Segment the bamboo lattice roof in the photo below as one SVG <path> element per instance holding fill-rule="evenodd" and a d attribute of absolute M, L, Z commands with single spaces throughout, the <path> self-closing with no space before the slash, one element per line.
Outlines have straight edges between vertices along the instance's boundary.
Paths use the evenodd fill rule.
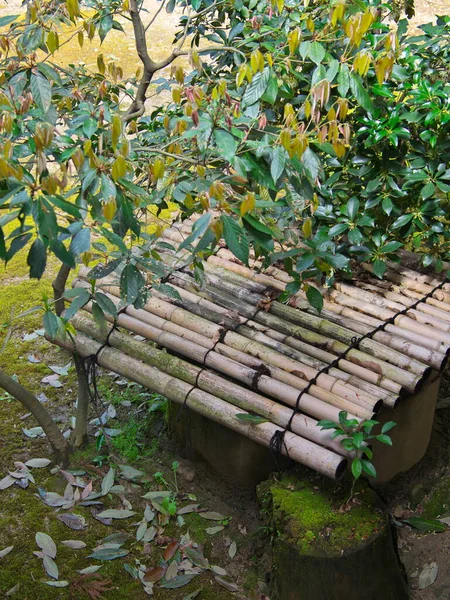
<path fill-rule="evenodd" d="M 361 275 L 349 282 L 337 281 L 331 289 L 324 290 L 324 307 L 320 314 L 309 304 L 303 292 L 293 295 L 286 305 L 276 300 L 292 278 L 277 265 L 261 271 L 261 263 L 253 259 L 247 268 L 223 245 L 204 265 L 205 283 L 199 288 L 189 269 L 173 271 L 166 281 L 176 292 L 175 296 L 153 291 L 144 309 L 126 308 L 117 319 L 119 329 L 107 338 L 110 348 L 103 347 L 106 336 L 87 317 L 77 316 L 72 321 L 79 332 L 78 351 L 85 356 L 102 349 L 98 356 L 99 364 L 129 377 L 266 445 L 277 431 L 289 430 L 284 439 L 286 453 L 296 460 L 332 477 L 340 476 L 345 465 L 346 450 L 325 431 L 316 426 L 319 419 L 338 420 L 340 410 L 360 420 L 372 418 L 384 405 L 393 409 L 423 387 L 431 370 L 444 370 L 450 349 L 450 285 L 439 274 L 421 272 L 418 255 L 403 251 L 401 264 L 389 263 L 383 282 L 373 276 L 370 265 L 362 265 Z M 194 222 L 186 221 L 164 231 L 163 239 L 176 246 L 188 236 Z M 114 273 L 96 283 L 118 305 L 117 277 Z M 235 415 L 246 412 L 262 415 L 268 422 L 254 425 Z M 167 249 L 160 254 L 170 267 L 177 264 L 177 254 Z M 83 287 L 88 271 L 83 268 L 75 285 Z M 147 340 L 156 343 L 159 350 L 150 350 Z M 138 341 L 127 333 L 141 336 Z"/>

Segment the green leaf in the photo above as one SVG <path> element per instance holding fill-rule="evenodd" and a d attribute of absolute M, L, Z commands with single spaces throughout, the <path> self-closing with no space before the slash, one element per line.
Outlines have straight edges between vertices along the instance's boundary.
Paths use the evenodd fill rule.
<path fill-rule="evenodd" d="M 240 413 L 236 414 L 236 416 L 239 420 L 249 422 L 253 424 L 260 424 L 268 421 L 269 420 L 265 418 L 258 415 L 254 415 L 246 413 Z"/>
<path fill-rule="evenodd" d="M 94 552 L 87 558 L 93 558 L 97 560 L 104 561 L 108 561 L 127 556 L 129 554 L 129 550 L 118 549 L 112 548 L 104 548 Z"/>
<path fill-rule="evenodd" d="M 230 251 L 240 260 L 246 265 L 248 265 L 249 251 L 249 242 L 245 230 L 231 217 L 227 215 L 222 215 L 221 218 L 223 224 L 224 234 L 224 238 Z"/>
<path fill-rule="evenodd" d="M 144 287 L 145 283 L 145 280 L 143 276 L 136 266 L 130 263 L 126 265 L 121 274 L 120 283 L 121 296 L 125 298 L 128 304 L 132 304 L 137 300 L 140 289 Z"/>
<path fill-rule="evenodd" d="M 68 320 L 72 318 L 78 311 L 80 309 L 84 306 L 91 300 L 91 295 L 87 288 L 82 288 L 84 293 L 81 293 L 74 298 L 70 305 L 66 310 L 64 314 L 64 318 Z"/>
<path fill-rule="evenodd" d="M 435 519 L 427 519 L 420 517 L 412 517 L 403 521 L 416 529 L 420 531 L 427 532 L 443 532 L 447 530 L 448 526 Z"/>
<path fill-rule="evenodd" d="M 358 199 L 355 197 L 351 197 L 353 198 L 350 198 L 347 204 L 347 214 L 351 221 L 354 221 L 358 213 L 359 208 L 360 204 Z"/>
<path fill-rule="evenodd" d="M 10 24 L 16 20 L 18 19 L 19 15 L 8 15 L 0 18 L 0 27 L 4 27 Z"/>
<path fill-rule="evenodd" d="M 277 146 L 273 151 L 272 155 L 271 168 L 271 175 L 273 179 L 275 184 L 276 184 L 279 178 L 282 174 L 285 168 L 286 160 L 286 150 L 281 146 Z"/>
<path fill-rule="evenodd" d="M 316 154 L 308 147 L 303 154 L 301 160 L 306 170 L 309 177 L 314 182 L 317 178 L 321 169 L 321 162 L 317 154 Z"/>
<path fill-rule="evenodd" d="M 238 145 L 238 140 L 229 133 L 224 130 L 219 129 L 214 131 L 214 137 L 221 156 L 223 156 L 228 162 L 232 162 L 235 156 Z"/>
<path fill-rule="evenodd" d="M 400 228 L 408 224 L 413 218 L 413 214 L 409 213 L 407 214 L 401 215 L 391 226 L 392 229 L 395 229 Z"/>
<path fill-rule="evenodd" d="M 82 216 L 79 209 L 75 204 L 71 203 L 60 197 L 56 196 L 46 196 L 46 199 L 52 204 L 56 206 L 62 210 L 66 213 L 72 216 L 81 221 L 82 220 Z"/>
<path fill-rule="evenodd" d="M 55 338 L 58 332 L 59 328 L 59 323 L 57 318 L 55 314 L 50 311 L 46 311 L 44 315 L 43 321 L 44 327 L 46 332 L 51 339 Z"/>
<path fill-rule="evenodd" d="M 75 260 L 73 255 L 70 251 L 66 249 L 65 245 L 59 240 L 54 240 L 50 247 L 53 252 L 58 259 L 64 264 L 71 268 L 75 268 Z"/>
<path fill-rule="evenodd" d="M 271 75 L 271 71 L 267 66 L 262 72 L 258 72 L 253 78 L 251 83 L 247 87 L 243 96 L 242 102 L 244 107 L 250 106 L 258 102 L 266 90 L 268 86 Z"/>
<path fill-rule="evenodd" d="M 396 426 L 396 423 L 392 421 L 389 421 L 382 426 L 381 433 L 384 434 L 386 433 L 394 427 Z"/>
<path fill-rule="evenodd" d="M 323 45 L 316 41 L 315 41 L 310 44 L 308 55 L 315 64 L 318 65 L 322 62 L 325 56 L 326 51 Z"/>
<path fill-rule="evenodd" d="M 308 300 L 311 305 L 320 313 L 323 307 L 323 299 L 322 295 L 318 289 L 313 286 L 309 285 L 307 289 L 306 294 Z"/>
<path fill-rule="evenodd" d="M 46 113 L 49 109 L 51 104 L 52 95 L 51 86 L 50 82 L 44 77 L 40 74 L 31 73 L 30 84 L 31 91 L 33 95 L 33 99 L 42 111 Z"/>
<path fill-rule="evenodd" d="M 88 251 L 90 248 L 91 240 L 90 231 L 87 227 L 79 231 L 73 238 L 70 246 L 70 250 L 76 257 L 83 253 Z"/>
<path fill-rule="evenodd" d="M 352 462 L 351 468 L 353 476 L 355 479 L 359 479 L 362 473 L 362 464 L 361 459 L 357 458 L 354 458 Z"/>
<path fill-rule="evenodd" d="M 359 76 L 354 74 L 350 74 L 350 88 L 354 96 L 357 101 L 366 111 L 370 112 L 374 112 L 374 106 L 371 98 L 368 92 L 364 87 Z"/>
<path fill-rule="evenodd" d="M 373 263 L 373 271 L 374 273 L 378 278 L 382 279 L 384 275 L 387 268 L 386 262 L 380 259 L 376 259 Z"/>
<path fill-rule="evenodd" d="M 27 259 L 27 263 L 30 268 L 29 276 L 32 278 L 41 279 L 46 267 L 47 257 L 46 250 L 45 246 L 43 242 L 40 238 L 36 238 L 30 249 Z"/>
<path fill-rule="evenodd" d="M 263 101 L 273 105 L 277 99 L 279 89 L 277 79 L 275 75 L 269 78 L 269 82 L 265 92 L 264 93 L 261 98 Z"/>
<path fill-rule="evenodd" d="M 348 66 L 345 64 L 341 64 L 338 76 L 338 92 L 341 97 L 346 97 L 350 86 L 350 74 Z"/>
<path fill-rule="evenodd" d="M 179 247 L 179 250 L 186 248 L 194 241 L 204 233 L 208 227 L 211 220 L 211 213 L 205 213 L 193 225 L 191 234 L 186 238 L 182 242 Z"/>
<path fill-rule="evenodd" d="M 420 193 L 421 193 L 421 198 L 426 199 L 434 195 L 435 191 L 435 187 L 433 183 L 429 181 L 422 189 Z"/>
<path fill-rule="evenodd" d="M 376 439 L 380 442 L 384 444 L 392 446 L 392 441 L 390 437 L 390 436 L 382 434 L 376 436 Z"/>
<path fill-rule="evenodd" d="M 96 292 L 94 295 L 94 299 L 102 310 L 104 312 L 109 314 L 115 318 L 117 317 L 117 310 L 115 305 L 113 301 L 109 297 L 104 294 L 100 292 Z"/>
<path fill-rule="evenodd" d="M 373 464 L 369 461 L 365 459 L 361 459 L 362 469 L 363 471 L 371 477 L 376 477 L 377 475 L 376 470 Z"/>

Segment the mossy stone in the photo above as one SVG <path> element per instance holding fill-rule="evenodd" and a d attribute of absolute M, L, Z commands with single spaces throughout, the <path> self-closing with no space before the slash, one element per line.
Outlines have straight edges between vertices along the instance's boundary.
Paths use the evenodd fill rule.
<path fill-rule="evenodd" d="M 427 519 L 433 519 L 450 512 L 450 476 L 442 479 L 432 492 L 429 499 L 423 503 L 424 508 L 423 517 Z"/>
<path fill-rule="evenodd" d="M 348 490 L 315 476 L 298 478 L 294 475 L 286 475 L 277 481 L 269 480 L 259 486 L 258 493 L 269 527 L 273 533 L 273 566 L 272 592 L 274 600 L 381 600 L 403 600 L 409 597 L 407 586 L 400 567 L 394 545 L 387 511 L 376 493 L 371 489 L 361 484 L 352 502 L 346 505 Z"/>

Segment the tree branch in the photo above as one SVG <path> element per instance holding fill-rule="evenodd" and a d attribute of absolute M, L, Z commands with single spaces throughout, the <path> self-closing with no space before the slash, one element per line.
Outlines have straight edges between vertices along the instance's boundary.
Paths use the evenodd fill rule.
<path fill-rule="evenodd" d="M 65 467 L 68 463 L 71 447 L 58 428 L 48 412 L 34 395 L 0 369 L 0 387 L 21 403 L 35 418 L 44 431 L 58 461 Z"/>
<path fill-rule="evenodd" d="M 62 297 L 64 293 L 67 281 L 71 268 L 65 264 L 62 263 L 57 275 L 55 279 L 52 283 L 53 292 L 54 292 L 55 307 L 55 311 L 58 316 L 60 316 L 64 310 L 64 301 Z"/>

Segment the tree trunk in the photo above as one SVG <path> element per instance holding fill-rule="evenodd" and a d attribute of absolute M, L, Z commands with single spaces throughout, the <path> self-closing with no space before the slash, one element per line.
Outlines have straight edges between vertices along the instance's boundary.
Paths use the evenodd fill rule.
<path fill-rule="evenodd" d="M 89 389 L 89 384 L 86 371 L 84 367 L 83 360 L 78 354 L 74 353 L 73 356 L 77 374 L 78 386 L 77 407 L 75 431 L 75 440 L 74 444 L 76 448 L 80 448 L 86 446 L 88 442 L 88 436 L 87 431 L 90 396 Z"/>
<path fill-rule="evenodd" d="M 79 448 L 85 446 L 88 441 L 87 427 L 88 421 L 89 400 L 90 396 L 87 378 L 82 359 L 75 353 L 72 354 L 76 371 L 78 384 L 77 407 L 75 433 L 75 447 Z M 57 275 L 52 284 L 54 294 L 55 306 L 55 311 L 58 316 L 61 316 L 65 307 L 63 296 L 71 269 L 70 267 L 62 263 Z"/>
<path fill-rule="evenodd" d="M 17 400 L 30 411 L 44 431 L 56 456 L 57 461 L 65 467 L 68 463 L 71 450 L 70 445 L 64 437 L 47 411 L 34 395 L 0 369 L 0 387 L 2 388 Z"/>

